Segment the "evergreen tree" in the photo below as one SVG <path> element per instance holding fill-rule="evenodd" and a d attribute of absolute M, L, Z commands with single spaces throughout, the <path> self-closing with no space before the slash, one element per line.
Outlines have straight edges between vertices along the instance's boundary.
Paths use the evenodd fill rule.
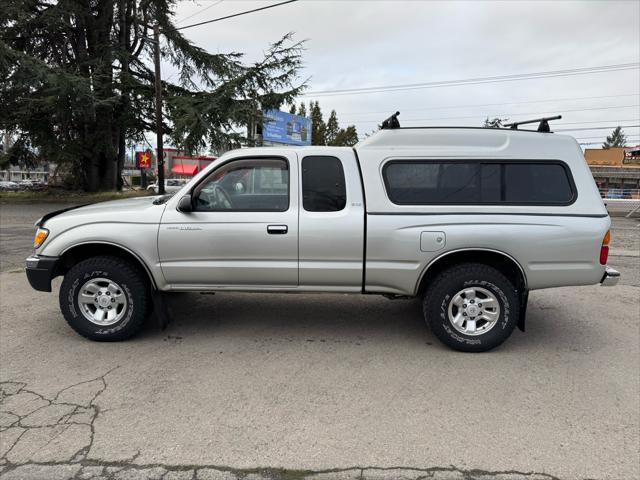
<path fill-rule="evenodd" d="M 307 116 L 306 107 L 304 102 L 302 102 L 299 107 L 297 115 L 304 117 L 306 117 Z"/>
<path fill-rule="evenodd" d="M 326 129 L 325 138 L 326 145 L 334 145 L 338 137 L 340 130 L 336 112 L 335 110 L 332 110 L 326 125 Z"/>
<path fill-rule="evenodd" d="M 296 113 L 296 107 L 295 103 L 293 103 L 290 108 L 289 111 L 289 113 L 295 115 Z"/>
<path fill-rule="evenodd" d="M 335 139 L 332 145 L 339 146 L 354 146 L 359 141 L 357 132 L 355 126 L 352 125 L 347 127 L 346 129 L 341 129 Z"/>
<path fill-rule="evenodd" d="M 613 147 L 626 147 L 626 136 L 622 130 L 621 126 L 617 126 L 613 131 L 611 135 L 607 136 L 605 141 L 602 147 L 603 149 L 607 149 Z"/>
<path fill-rule="evenodd" d="M 162 32 L 161 51 L 162 58 L 176 67 L 179 73 L 177 84 L 163 82 L 164 131 L 174 144 L 189 151 L 197 151 L 208 145 L 219 149 L 238 144 L 243 138 L 234 129 L 248 124 L 260 110 L 278 108 L 284 103 L 291 103 L 301 90 L 301 85 L 294 86 L 301 63 L 302 44 L 293 42 L 290 34 L 271 45 L 262 59 L 252 64 L 244 64 L 240 53 L 211 54 L 194 45 L 175 29 L 173 10 L 177 0 L 111 0 L 69 1 L 3 0 L 0 9 L 0 98 L 3 128 L 16 132 L 23 145 L 29 142 L 46 159 L 75 172 L 77 185 L 91 191 L 115 189 L 120 186 L 127 141 L 143 140 L 144 133 L 154 129 L 154 84 L 152 31 L 148 25 L 157 22 Z"/>
<path fill-rule="evenodd" d="M 312 123 L 312 135 L 311 137 L 313 145 L 325 145 L 326 125 L 323 118 L 320 106 L 318 101 L 314 102 L 310 102 L 310 116 Z"/>

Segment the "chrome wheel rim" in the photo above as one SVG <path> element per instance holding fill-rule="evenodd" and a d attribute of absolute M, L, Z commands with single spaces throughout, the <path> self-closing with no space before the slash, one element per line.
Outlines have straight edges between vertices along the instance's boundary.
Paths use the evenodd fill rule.
<path fill-rule="evenodd" d="M 479 287 L 471 287 L 461 290 L 451 298 L 448 308 L 448 318 L 451 324 L 457 331 L 466 335 L 475 336 L 481 335 L 492 329 L 497 323 L 500 316 L 500 306 L 497 297 L 487 289 Z"/>
<path fill-rule="evenodd" d="M 95 278 L 88 281 L 79 289 L 78 296 L 78 302 L 80 310 L 85 318 L 92 323 L 101 326 L 107 326 L 115 324 L 122 319 L 127 309 L 127 301 L 123 290 L 117 283 L 109 279 L 103 278 Z"/>

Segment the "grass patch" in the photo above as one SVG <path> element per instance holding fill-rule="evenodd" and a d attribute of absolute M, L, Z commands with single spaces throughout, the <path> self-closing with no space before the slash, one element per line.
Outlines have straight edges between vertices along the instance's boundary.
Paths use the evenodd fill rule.
<path fill-rule="evenodd" d="M 89 193 L 81 191 L 71 191 L 67 190 L 50 188 L 45 190 L 37 191 L 0 192 L 0 203 L 4 204 L 9 203 L 25 203 L 44 202 L 67 203 L 94 203 L 112 200 L 123 199 L 155 195 L 154 191 L 138 190 L 128 190 L 120 192 L 101 192 Z"/>

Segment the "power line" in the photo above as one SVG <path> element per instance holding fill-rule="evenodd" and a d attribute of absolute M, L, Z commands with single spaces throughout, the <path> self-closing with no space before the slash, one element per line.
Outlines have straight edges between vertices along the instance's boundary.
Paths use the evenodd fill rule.
<path fill-rule="evenodd" d="M 640 121 L 640 118 L 633 119 L 603 119 L 595 121 L 568 122 L 558 123 L 553 124 L 559 126 L 571 125 L 594 124 L 594 123 L 599 124 L 603 122 L 635 122 Z"/>
<path fill-rule="evenodd" d="M 613 125 L 615 126 L 599 127 L 578 128 L 568 129 L 554 129 L 553 132 L 570 131 L 579 131 L 602 130 L 608 130 L 617 128 L 618 126 L 621 128 L 640 128 L 640 125 Z"/>
<path fill-rule="evenodd" d="M 601 136 L 597 136 L 581 137 L 574 137 L 574 139 L 579 140 L 584 140 L 597 139 L 604 138 L 607 136 L 605 135 Z M 634 135 L 628 137 L 624 137 L 628 140 L 633 139 L 640 138 L 640 136 Z"/>
<path fill-rule="evenodd" d="M 577 97 L 557 99 L 522 101 L 497 103 L 477 104 L 433 107 L 415 108 L 401 108 L 393 107 L 385 110 L 362 112 L 351 112 L 340 114 L 345 116 L 354 115 L 377 114 L 386 114 L 393 110 L 399 110 L 403 112 L 413 111 L 440 110 L 463 108 L 469 108 L 495 106 L 522 104 L 547 103 L 580 100 L 586 100 L 610 98 L 617 98 L 635 96 L 640 96 L 640 93 L 630 93 L 632 94 L 609 95 L 582 97 Z"/>
<path fill-rule="evenodd" d="M 450 80 L 408 84 L 401 84 L 384 86 L 368 87 L 362 87 L 346 89 L 323 90 L 314 92 L 309 92 L 301 97 L 340 95 L 350 95 L 374 93 L 379 93 L 410 90 L 428 88 L 434 88 L 492 83 L 542 78 L 559 77 L 609 72 L 636 69 L 640 66 L 639 62 L 628 63 L 558 70 L 507 75 Z"/>
<path fill-rule="evenodd" d="M 604 143 L 602 140 L 601 141 L 593 142 L 579 142 L 579 145 L 583 146 L 590 145 L 600 145 Z M 632 139 L 631 141 L 635 142 L 639 140 L 640 140 L 640 139 Z"/>
<path fill-rule="evenodd" d="M 195 12 L 195 13 L 177 21 L 176 24 L 177 24 L 181 23 L 202 13 L 223 2 L 225 0 L 216 0 L 216 1 L 208 6 Z"/>
<path fill-rule="evenodd" d="M 440 120 L 474 119 L 482 119 L 487 117 L 486 113 L 477 115 L 465 116 L 443 117 L 418 118 L 404 119 L 404 122 L 429 121 Z M 635 104 L 633 105 L 611 106 L 596 107 L 579 109 L 561 110 L 561 113 L 590 111 L 614 109 L 635 108 L 640 107 L 640 104 Z M 526 112 L 491 114 L 490 117 L 507 117 L 527 115 L 545 115 L 551 113 L 548 111 L 543 112 Z M 380 121 L 370 120 L 366 121 L 357 121 L 354 123 L 380 123 Z"/>
<path fill-rule="evenodd" d="M 287 0 L 282 2 L 265 6 L 258 8 L 237 13 L 200 22 L 180 27 L 171 28 L 171 29 L 164 30 L 160 33 L 164 33 L 182 30 L 194 27 L 212 23 L 228 19 L 233 18 L 252 13 L 269 9 L 288 4 L 295 2 L 299 0 Z"/>

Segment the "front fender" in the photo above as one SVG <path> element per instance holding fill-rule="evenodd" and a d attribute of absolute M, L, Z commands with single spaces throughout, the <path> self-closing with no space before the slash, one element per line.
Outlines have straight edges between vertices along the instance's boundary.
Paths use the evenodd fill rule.
<path fill-rule="evenodd" d="M 134 223 L 100 222 L 96 223 L 72 226 L 62 231 L 56 230 L 55 225 L 51 225 L 50 236 L 42 247 L 36 251 L 37 255 L 49 257 L 62 257 L 73 248 L 84 245 L 96 245 L 96 255 L 101 255 L 99 245 L 109 245 L 121 249 L 137 258 L 150 276 L 157 289 L 162 289 L 166 284 L 160 268 L 157 245 L 159 223 Z"/>

